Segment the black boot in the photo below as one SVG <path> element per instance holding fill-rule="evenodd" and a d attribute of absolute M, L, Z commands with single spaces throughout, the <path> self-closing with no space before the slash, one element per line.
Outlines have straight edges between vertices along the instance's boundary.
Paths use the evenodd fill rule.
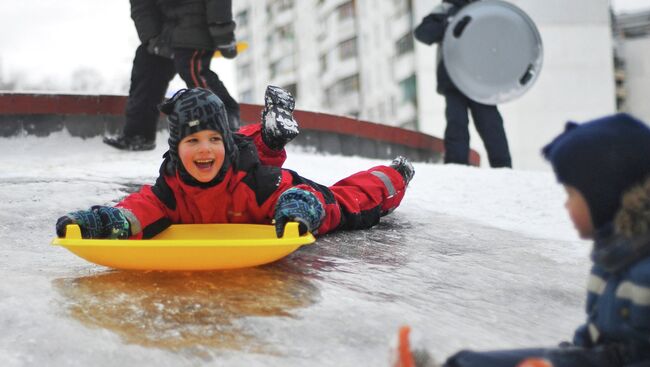
<path fill-rule="evenodd" d="M 402 156 L 398 156 L 391 162 L 390 167 L 396 170 L 403 178 L 406 186 L 407 186 L 413 177 L 415 172 L 413 165 L 409 162 L 407 158 Z"/>
<path fill-rule="evenodd" d="M 114 147 L 121 150 L 138 151 L 142 151 L 153 150 L 155 147 L 155 139 L 146 139 L 141 136 L 132 136 L 134 137 L 127 136 L 122 133 L 115 136 L 107 136 L 103 138 L 103 142 L 106 144 Z"/>
<path fill-rule="evenodd" d="M 262 112 L 262 138 L 265 144 L 270 148 L 274 150 L 282 150 L 286 144 L 295 138 L 299 133 L 297 121 L 293 117 L 293 111 L 295 106 L 295 102 L 293 96 L 282 88 L 272 86 L 268 86 L 265 95 L 265 106 Z"/>

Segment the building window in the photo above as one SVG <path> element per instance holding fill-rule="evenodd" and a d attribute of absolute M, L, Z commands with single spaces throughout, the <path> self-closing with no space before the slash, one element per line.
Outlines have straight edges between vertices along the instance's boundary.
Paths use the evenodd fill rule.
<path fill-rule="evenodd" d="M 341 79 L 335 83 L 331 86 L 325 89 L 325 105 L 330 107 L 334 105 L 337 101 L 349 94 L 359 91 L 359 76 L 360 75 L 357 74 Z"/>
<path fill-rule="evenodd" d="M 236 22 L 238 27 L 245 27 L 248 25 L 249 21 L 249 13 L 248 9 L 246 9 L 239 12 L 236 16 Z"/>
<path fill-rule="evenodd" d="M 341 42 L 338 47 L 339 51 L 339 56 L 340 60 L 345 60 L 354 57 L 356 57 L 357 53 L 357 38 L 355 37 L 348 40 Z"/>
<path fill-rule="evenodd" d="M 351 0 L 339 6 L 336 10 L 338 17 L 339 21 L 342 21 L 350 18 L 354 18 L 355 16 L 355 0 Z"/>
<path fill-rule="evenodd" d="M 266 9 L 267 15 L 268 17 L 272 17 L 276 14 L 293 8 L 294 2 L 293 0 L 276 0 L 267 4 Z"/>
<path fill-rule="evenodd" d="M 266 37 L 267 47 L 272 48 L 274 44 L 285 42 L 293 42 L 294 38 L 294 33 L 292 24 L 285 24 L 287 25 L 280 26 L 273 29 Z"/>
<path fill-rule="evenodd" d="M 295 66 L 294 59 L 293 55 L 287 55 L 275 61 L 270 63 L 269 66 L 270 78 L 274 78 L 279 75 L 289 72 L 293 71 Z"/>
<path fill-rule="evenodd" d="M 396 53 L 399 57 L 400 56 L 413 51 L 414 48 L 413 33 L 410 31 L 398 40 L 397 41 L 395 45 L 396 47 Z"/>
<path fill-rule="evenodd" d="M 407 103 L 411 103 L 417 107 L 417 82 L 416 75 L 414 74 L 399 82 L 399 86 L 402 93 L 402 102 Z"/>
<path fill-rule="evenodd" d="M 279 65 L 279 61 L 276 61 L 269 64 L 269 70 L 270 78 L 275 78 L 278 74 Z"/>
<path fill-rule="evenodd" d="M 328 55 L 326 54 L 324 54 L 320 56 L 319 61 L 320 67 L 320 71 L 321 73 L 325 73 L 326 72 L 328 67 L 327 60 Z"/>
<path fill-rule="evenodd" d="M 337 82 L 337 87 L 339 94 L 343 95 L 348 94 L 352 92 L 359 92 L 359 76 L 360 75 L 356 74 L 342 79 Z"/>
<path fill-rule="evenodd" d="M 278 41 L 281 40 L 293 41 L 294 39 L 294 34 L 292 24 L 286 24 L 275 29 L 276 38 Z"/>
<path fill-rule="evenodd" d="M 278 0 L 277 4 L 278 8 L 278 11 L 282 11 L 292 9 L 294 5 L 294 1 L 292 0 Z"/>

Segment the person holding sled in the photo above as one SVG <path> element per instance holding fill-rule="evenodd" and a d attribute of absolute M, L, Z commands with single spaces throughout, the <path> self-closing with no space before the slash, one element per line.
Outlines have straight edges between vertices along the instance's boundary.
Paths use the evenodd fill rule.
<path fill-rule="evenodd" d="M 199 87 L 209 89 L 219 97 L 225 106 L 229 119 L 230 128 L 236 131 L 239 126 L 239 105 L 216 74 L 209 68 L 214 52 L 218 49 L 224 57 L 230 59 L 235 58 L 237 54 L 234 30 L 236 25 L 233 20 L 231 0 L 131 0 L 131 13 L 141 45 L 137 48 L 132 66 L 131 83 L 125 113 L 126 124 L 118 135 L 105 137 L 103 142 L 120 150 L 142 151 L 155 149 L 156 127 L 160 113 L 157 107 L 163 100 L 169 84 L 177 73 L 189 88 Z"/>
<path fill-rule="evenodd" d="M 512 167 L 510 152 L 501 114 L 496 106 L 483 104 L 471 99 L 458 89 L 448 74 L 442 54 L 442 43 L 446 29 L 451 22 L 451 18 L 465 6 L 477 0 L 443 0 L 430 14 L 423 18 L 422 22 L 414 29 L 414 37 L 419 41 L 428 45 L 438 43 L 437 69 L 437 92 L 445 97 L 446 105 L 445 113 L 447 124 L 444 134 L 444 143 L 445 147 L 444 162 L 469 165 L 470 138 L 468 127 L 468 110 L 471 112 L 475 126 L 485 146 L 490 166 L 494 168 L 505 167 Z"/>
<path fill-rule="evenodd" d="M 444 367 L 634 367 L 650 366 L 650 128 L 642 122 L 626 114 L 616 114 L 582 124 L 567 123 L 565 131 L 543 149 L 544 156 L 550 161 L 558 181 L 563 185 L 567 195 L 565 206 L 580 237 L 594 240 L 591 256 L 593 263 L 587 289 L 586 311 L 587 322 L 576 330 L 572 343 L 563 343 L 557 348 L 502 350 L 487 352 L 462 351 L 448 359 Z"/>
<path fill-rule="evenodd" d="M 160 168 L 160 175 L 153 186 L 145 185 L 141 190 L 126 197 L 115 206 L 94 206 L 88 210 L 75 211 L 59 218 L 56 224 L 57 236 L 64 236 L 67 224 L 79 224 L 83 238 L 142 239 L 151 238 L 172 224 L 231 223 L 275 224 L 277 236 L 282 238 L 285 224 L 289 221 L 298 221 L 301 234 L 307 231 L 320 235 L 336 230 L 370 228 L 399 205 L 415 170 L 405 157 L 398 157 L 388 166 L 378 166 L 356 173 L 328 187 L 313 182 L 288 169 L 260 164 L 269 157 L 264 153 L 278 153 L 298 130 L 292 117 L 293 99 L 274 88 L 268 89 L 262 124 L 257 128 L 243 131 L 249 136 L 231 131 L 225 106 L 217 96 L 208 90 L 196 88 L 177 92 L 169 101 L 161 105 L 161 111 L 169 117 L 169 149 Z M 283 158 L 276 155 L 270 158 L 281 165 Z"/>

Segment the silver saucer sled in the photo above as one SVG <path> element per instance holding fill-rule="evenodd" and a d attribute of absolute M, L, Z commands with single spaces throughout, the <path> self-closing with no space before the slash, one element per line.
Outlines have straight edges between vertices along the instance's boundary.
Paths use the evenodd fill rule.
<path fill-rule="evenodd" d="M 445 32 L 442 49 L 444 60 L 449 76 L 458 88 L 471 99 L 484 104 L 497 104 L 510 101 L 521 96 L 534 84 L 541 70 L 543 57 L 543 50 L 541 37 L 533 21 L 523 10 L 508 2 L 497 0 L 485 0 L 469 4 L 456 14 Z"/>

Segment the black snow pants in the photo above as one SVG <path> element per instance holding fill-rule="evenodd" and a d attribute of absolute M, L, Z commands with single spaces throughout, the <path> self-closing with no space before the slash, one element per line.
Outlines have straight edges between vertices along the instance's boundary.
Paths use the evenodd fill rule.
<path fill-rule="evenodd" d="M 446 116 L 447 124 L 444 136 L 445 153 L 444 163 L 469 164 L 469 144 L 470 143 L 468 109 L 470 110 L 477 130 L 483 142 L 488 155 L 488 159 L 491 167 L 512 167 L 511 158 L 502 118 L 496 106 L 492 105 L 485 105 L 472 100 L 457 90 L 450 90 L 445 93 L 446 105 Z"/>
<path fill-rule="evenodd" d="M 211 90 L 222 100 L 228 113 L 229 123 L 234 131 L 239 127 L 239 105 L 229 93 L 217 74 L 210 70 L 210 63 L 214 52 L 207 50 L 183 49 L 178 48 L 174 49 L 174 60 L 148 53 L 145 45 L 140 45 L 136 51 L 132 69 L 130 90 L 125 112 L 126 118 L 126 124 L 123 132 L 126 137 L 141 136 L 148 140 L 154 140 L 159 113 L 158 106 L 163 100 L 169 84 L 177 72 L 185 82 L 188 88 L 200 87 Z"/>

